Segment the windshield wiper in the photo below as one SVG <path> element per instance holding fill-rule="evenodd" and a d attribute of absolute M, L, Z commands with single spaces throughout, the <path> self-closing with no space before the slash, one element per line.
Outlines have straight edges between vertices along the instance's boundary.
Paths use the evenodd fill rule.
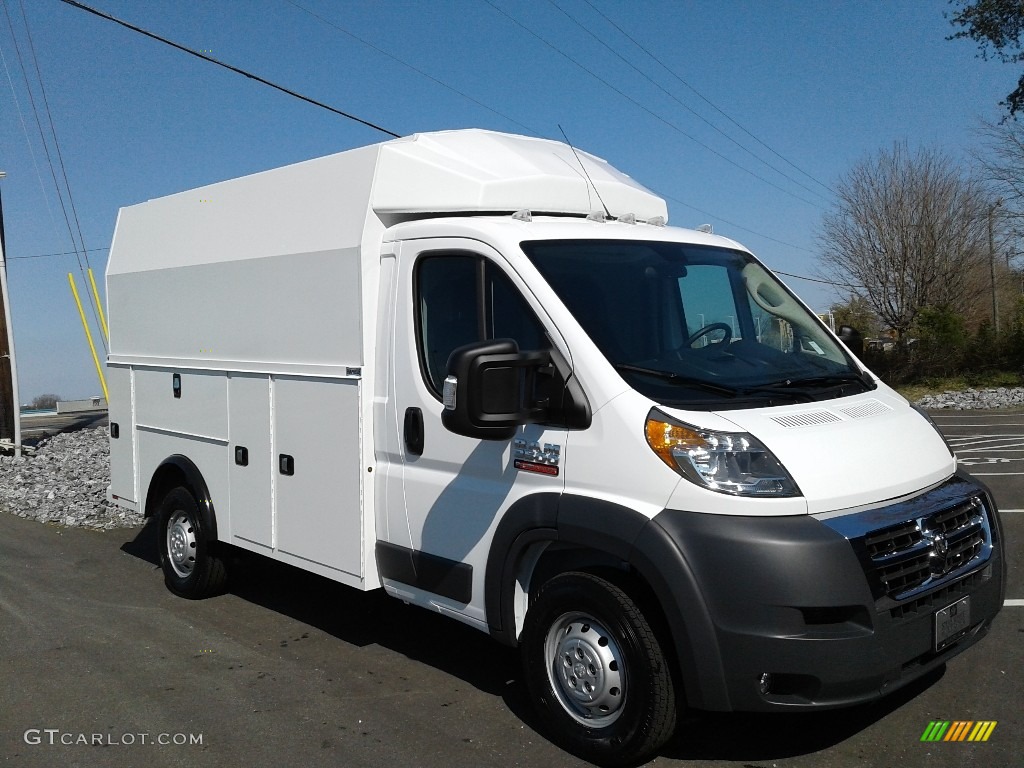
<path fill-rule="evenodd" d="M 797 387 L 816 386 L 836 386 L 852 382 L 856 382 L 869 387 L 869 382 L 865 377 L 858 373 L 838 373 L 836 374 L 824 375 L 793 379 L 787 379 L 784 385 Z"/>
<path fill-rule="evenodd" d="M 866 376 L 858 373 L 838 373 L 834 374 L 797 378 L 788 378 L 782 381 L 770 384 L 760 385 L 755 389 L 765 391 L 805 391 L 816 388 L 834 388 L 853 383 L 857 383 L 868 389 L 871 389 L 871 382 Z"/>
<path fill-rule="evenodd" d="M 652 376 L 683 386 L 690 386 L 710 392 L 731 397 L 735 397 L 740 391 L 735 388 L 709 382 L 705 380 L 686 376 L 669 371 L 649 368 L 628 364 L 613 364 L 614 368 L 619 371 L 629 372 Z"/>

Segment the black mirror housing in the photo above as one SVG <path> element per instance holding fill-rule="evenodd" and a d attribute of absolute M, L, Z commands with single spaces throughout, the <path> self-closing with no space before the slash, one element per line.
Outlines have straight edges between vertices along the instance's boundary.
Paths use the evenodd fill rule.
<path fill-rule="evenodd" d="M 837 335 L 854 355 L 860 356 L 863 354 L 864 346 L 863 337 L 857 329 L 847 325 L 844 325 L 840 327 Z"/>
<path fill-rule="evenodd" d="M 444 384 L 442 422 L 448 430 L 461 435 L 478 439 L 511 440 L 520 425 L 545 420 L 547 408 L 531 401 L 537 369 L 550 364 L 550 355 L 547 351 L 521 352 L 513 339 L 497 339 L 474 343 L 454 349 L 448 360 L 448 376 Z"/>

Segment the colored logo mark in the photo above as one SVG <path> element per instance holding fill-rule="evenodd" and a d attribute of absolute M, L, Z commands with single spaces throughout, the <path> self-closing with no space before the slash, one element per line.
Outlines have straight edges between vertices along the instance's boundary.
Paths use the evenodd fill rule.
<path fill-rule="evenodd" d="M 997 725 L 997 721 L 931 721 L 920 738 L 921 742 L 955 741 L 960 742 L 965 741 L 978 742 L 987 741 Z"/>

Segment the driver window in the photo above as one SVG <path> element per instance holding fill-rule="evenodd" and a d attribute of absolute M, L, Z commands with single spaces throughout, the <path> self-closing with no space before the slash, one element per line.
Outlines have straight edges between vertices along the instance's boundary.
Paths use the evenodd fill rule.
<path fill-rule="evenodd" d="M 459 254 L 455 255 L 433 255 L 422 258 L 417 265 L 415 277 L 417 338 L 422 371 L 428 387 L 437 395 L 441 392 L 449 356 L 455 348 L 474 342 L 497 338 L 514 338 L 522 351 L 544 349 L 549 347 L 543 327 L 515 286 L 497 266 L 479 256 Z"/>

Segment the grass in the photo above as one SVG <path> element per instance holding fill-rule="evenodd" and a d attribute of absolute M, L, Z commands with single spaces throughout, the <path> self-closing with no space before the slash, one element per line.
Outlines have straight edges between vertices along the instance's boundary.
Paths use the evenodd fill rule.
<path fill-rule="evenodd" d="M 939 394 L 948 391 L 962 391 L 970 388 L 977 389 L 985 389 L 999 387 L 1017 387 L 1024 386 L 1024 380 L 1020 373 L 1004 371 L 987 371 L 944 378 L 932 377 L 924 378 L 917 382 L 905 384 L 894 387 L 898 392 L 912 402 L 927 395 Z"/>

